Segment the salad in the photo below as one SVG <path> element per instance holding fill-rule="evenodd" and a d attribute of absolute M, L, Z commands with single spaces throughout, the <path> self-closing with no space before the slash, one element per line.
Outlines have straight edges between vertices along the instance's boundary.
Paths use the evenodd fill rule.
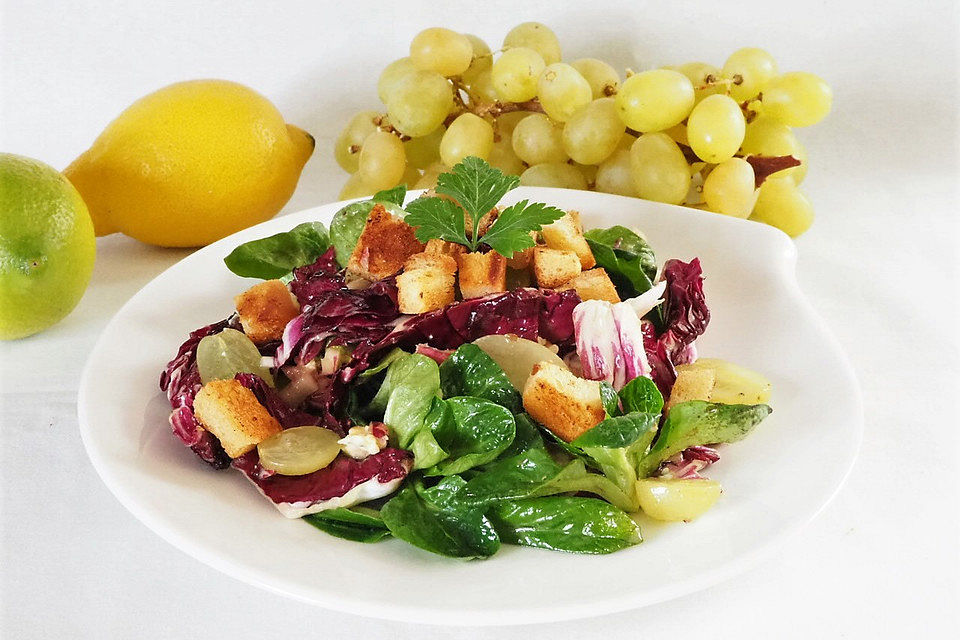
<path fill-rule="evenodd" d="M 722 487 L 701 474 L 720 457 L 715 446 L 741 440 L 769 414 L 770 384 L 762 375 L 723 360 L 699 358 L 695 344 L 710 320 L 699 261 L 666 260 L 660 267 L 644 235 L 622 226 L 583 231 L 578 213 L 526 200 L 501 208 L 498 203 L 519 181 L 471 156 L 440 177 L 436 188 L 405 205 L 406 187 L 391 189 L 337 211 L 329 227 L 310 221 L 285 232 L 238 246 L 224 261 L 238 275 L 263 280 L 235 297 L 236 314 L 192 332 L 161 374 L 160 386 L 173 406 L 169 421 L 176 436 L 214 469 L 236 468 L 286 517 L 299 518 L 332 535 L 367 543 L 393 536 L 435 554 L 463 558 L 491 557 L 503 543 L 582 553 L 608 553 L 642 542 L 636 513 L 667 521 L 692 520 L 713 506 Z"/>

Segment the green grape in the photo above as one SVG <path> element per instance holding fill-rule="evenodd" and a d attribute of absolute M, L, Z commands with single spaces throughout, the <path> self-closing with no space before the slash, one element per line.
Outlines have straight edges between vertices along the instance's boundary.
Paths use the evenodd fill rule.
<path fill-rule="evenodd" d="M 521 120 L 515 127 L 512 134 L 512 148 L 519 158 L 530 165 L 554 162 L 565 162 L 568 158 L 563 145 L 561 127 L 557 126 L 545 114 L 532 114 Z"/>
<path fill-rule="evenodd" d="M 197 348 L 197 367 L 203 385 L 213 380 L 233 379 L 237 373 L 251 373 L 260 377 L 271 386 L 274 386 L 274 381 L 269 369 L 261 364 L 261 355 L 258 349 L 248 336 L 238 330 L 227 328 L 216 334 L 206 336 L 199 341 Z"/>
<path fill-rule="evenodd" d="M 537 82 L 540 75 L 546 65 L 541 55 L 531 48 L 518 47 L 506 50 L 493 65 L 491 72 L 493 85 L 500 99 L 512 102 L 525 102 L 535 97 L 537 93 Z"/>
<path fill-rule="evenodd" d="M 713 95 L 705 98 L 693 108 L 687 122 L 686 133 L 689 145 L 697 156 L 708 163 L 719 164 L 733 157 L 740 147 L 744 139 L 746 123 L 739 105 L 727 95 Z"/>
<path fill-rule="evenodd" d="M 632 146 L 635 141 L 636 141 L 637 137 L 629 133 L 624 133 L 619 142 L 616 150 L 629 150 Z"/>
<path fill-rule="evenodd" d="M 768 224 L 780 229 L 792 237 L 796 237 L 802 234 L 811 226 L 814 216 L 813 208 L 810 202 L 802 192 L 790 180 L 770 178 L 764 181 L 760 188 L 758 197 L 752 213 L 750 219 Z"/>
<path fill-rule="evenodd" d="M 570 63 L 586 80 L 591 88 L 593 98 L 601 98 L 614 95 L 620 87 L 620 78 L 618 73 L 610 64 L 595 58 L 583 58 Z"/>
<path fill-rule="evenodd" d="M 638 196 L 645 199 L 673 204 L 679 204 L 683 202 L 689 190 L 691 179 L 690 169 L 678 145 L 664 132 L 642 134 L 631 147 L 631 169 L 635 188 Z"/>
<path fill-rule="evenodd" d="M 574 165 L 583 176 L 587 184 L 587 189 L 591 188 L 595 185 L 596 177 L 599 168 L 598 165 L 574 163 Z"/>
<path fill-rule="evenodd" d="M 373 120 L 380 115 L 374 111 L 363 111 L 353 116 L 336 140 L 334 146 L 334 156 L 339 166 L 349 173 L 354 173 L 358 170 L 359 156 L 359 151 L 351 151 L 351 147 L 359 147 L 367 136 L 378 128 Z"/>
<path fill-rule="evenodd" d="M 495 140 L 487 160 L 490 165 L 500 170 L 505 174 L 519 176 L 526 167 L 513 150 L 511 138 L 507 136 L 501 136 L 500 140 Z"/>
<path fill-rule="evenodd" d="M 522 47 L 531 49 L 540 54 L 545 64 L 552 64 L 561 61 L 561 51 L 558 38 L 550 28 L 540 23 L 534 22 L 527 22 L 514 27 L 506 36 L 503 42 L 503 49 Z"/>
<path fill-rule="evenodd" d="M 773 157 L 791 155 L 801 161 L 801 165 L 778 172 L 774 175 L 778 178 L 789 178 L 796 184 L 800 184 L 805 176 L 807 159 L 805 150 L 789 127 L 766 116 L 760 116 L 746 126 L 745 135 L 740 151 L 742 155 L 768 156 Z"/>
<path fill-rule="evenodd" d="M 510 138 L 517 125 L 525 118 L 533 113 L 528 111 L 513 111 L 498 116 L 495 120 L 494 129 L 502 137 Z"/>
<path fill-rule="evenodd" d="M 377 190 L 392 188 L 398 184 L 406 167 L 406 161 L 403 145 L 399 138 L 394 134 L 382 131 L 375 131 L 365 139 L 360 153 L 358 173 L 362 176 L 365 183 Z"/>
<path fill-rule="evenodd" d="M 300 426 L 286 429 L 264 440 L 257 445 L 260 466 L 281 475 L 288 476 L 297 476 L 309 474 L 329 466 L 340 453 L 341 448 L 338 442 L 340 436 L 334 431 L 318 426 Z"/>
<path fill-rule="evenodd" d="M 481 103 L 493 103 L 498 100 L 498 96 L 492 81 L 492 73 L 489 69 L 481 72 L 474 77 L 467 85 L 467 89 L 471 95 L 471 99 Z"/>
<path fill-rule="evenodd" d="M 449 166 L 454 166 L 468 156 L 475 156 L 483 159 L 487 158 L 492 148 L 494 135 L 491 124 L 475 114 L 466 113 L 457 117 L 450 125 L 444 134 L 440 146 L 440 156 L 443 163 Z"/>
<path fill-rule="evenodd" d="M 674 69 L 687 77 L 691 82 L 694 88 L 695 102 L 698 103 L 707 96 L 715 94 L 723 90 L 723 86 L 716 83 L 721 77 L 721 73 L 719 69 L 714 66 L 707 63 L 699 62 L 690 62 L 678 66 Z"/>
<path fill-rule="evenodd" d="M 665 69 L 657 69 L 636 74 L 626 79 L 616 96 L 616 105 L 621 118 L 629 128 L 645 133 L 664 130 L 678 124 L 688 116 L 694 104 L 694 93 L 692 84 L 688 78 L 679 72 Z"/>
<path fill-rule="evenodd" d="M 688 138 L 688 129 L 686 124 L 681 123 L 663 131 L 679 145 L 690 146 Z"/>
<path fill-rule="evenodd" d="M 814 74 L 806 72 L 790 72 L 772 79 L 764 89 L 761 101 L 763 115 L 774 119 L 792 127 L 802 127 L 816 124 L 828 114 L 832 105 L 832 92 L 828 84 Z"/>
<path fill-rule="evenodd" d="M 481 73 L 485 72 L 489 72 L 492 67 L 492 56 L 490 47 L 478 36 L 471 34 L 463 34 L 471 42 L 472 54 L 470 65 L 462 75 L 463 80 L 469 84 Z"/>
<path fill-rule="evenodd" d="M 365 182 L 362 176 L 358 173 L 353 173 L 348 179 L 339 193 L 338 199 L 342 200 L 346 200 L 373 195 L 378 190 Z"/>
<path fill-rule="evenodd" d="M 391 95 L 393 91 L 408 75 L 417 71 L 417 68 L 409 57 L 405 57 L 394 61 L 385 67 L 381 73 L 378 80 L 377 87 L 378 96 L 383 104 L 388 104 Z"/>
<path fill-rule="evenodd" d="M 598 167 L 595 179 L 595 189 L 598 191 L 627 196 L 636 196 L 637 194 L 633 179 L 631 164 L 631 155 L 629 149 L 618 149 Z"/>
<path fill-rule="evenodd" d="M 469 66 L 473 57 L 473 47 L 470 40 L 466 36 L 448 29 L 436 27 L 423 30 L 414 37 L 410 46 L 410 58 L 418 69 L 435 72 L 448 77 L 462 74 Z"/>
<path fill-rule="evenodd" d="M 702 197 L 708 209 L 714 212 L 740 218 L 747 218 L 751 213 L 757 198 L 757 191 L 755 187 L 755 176 L 752 166 L 746 161 L 741 158 L 731 158 L 713 168 L 704 181 L 702 189 Z"/>
<path fill-rule="evenodd" d="M 417 168 L 408 163 L 401 178 L 398 183 L 405 185 L 409 190 L 420 180 L 421 174 Z"/>
<path fill-rule="evenodd" d="M 611 155 L 623 138 L 625 126 L 618 116 L 613 98 L 600 98 L 583 106 L 569 119 L 562 131 L 563 150 L 576 162 L 589 165 L 598 164 Z"/>
<path fill-rule="evenodd" d="M 728 86 L 730 95 L 738 102 L 744 102 L 758 95 L 777 74 L 777 64 L 771 55 L 763 49 L 755 48 L 743 48 L 734 52 L 726 61 L 721 71 L 723 78 L 731 81 Z"/>
<path fill-rule="evenodd" d="M 423 169 L 439 159 L 439 153 L 440 143 L 446 129 L 442 125 L 427 135 L 407 140 L 403 144 L 407 161 L 410 166 L 419 169 Z"/>
<path fill-rule="evenodd" d="M 436 187 L 438 176 L 442 173 L 448 172 L 450 168 L 440 162 L 436 162 L 427 167 L 420 178 L 414 186 L 415 189 L 430 189 Z"/>
<path fill-rule="evenodd" d="M 407 76 L 392 91 L 387 105 L 389 118 L 394 127 L 404 134 L 413 137 L 425 136 L 440 126 L 447 115 L 453 107 L 453 98 L 452 87 L 448 81 L 438 73 L 423 71 L 418 71 Z"/>
<path fill-rule="evenodd" d="M 537 186 L 565 188 L 583 190 L 587 189 L 587 182 L 584 176 L 574 165 L 553 162 L 534 165 L 525 170 L 520 176 L 520 184 L 526 186 Z"/>
<path fill-rule="evenodd" d="M 578 109 L 591 101 L 592 95 L 590 86 L 580 73 L 570 65 L 563 63 L 554 63 L 545 68 L 538 79 L 537 94 L 542 107 L 548 116 L 558 122 L 566 122 Z"/>

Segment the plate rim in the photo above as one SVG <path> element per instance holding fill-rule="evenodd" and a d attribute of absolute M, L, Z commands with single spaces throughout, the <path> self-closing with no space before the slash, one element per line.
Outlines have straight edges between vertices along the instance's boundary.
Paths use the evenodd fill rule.
<path fill-rule="evenodd" d="M 81 439 L 88 457 L 101 480 L 120 503 L 154 533 L 173 546 L 197 560 L 237 580 L 307 604 L 370 618 L 387 619 L 401 622 L 453 626 L 500 626 L 568 621 L 637 609 L 706 589 L 751 569 L 773 554 L 821 513 L 835 498 L 849 478 L 860 452 L 864 433 L 864 414 L 862 390 L 854 368 L 840 342 L 800 287 L 796 275 L 797 249 L 784 232 L 757 222 L 713 214 L 675 205 L 648 203 L 687 217 L 707 217 L 717 224 L 749 227 L 779 245 L 781 276 L 791 289 L 791 298 L 804 307 L 842 366 L 842 373 L 854 391 L 855 437 L 845 460 L 845 467 L 828 495 L 821 499 L 818 507 L 780 529 L 759 546 L 724 563 L 657 589 L 630 593 L 596 602 L 503 609 L 493 611 L 465 606 L 459 610 L 382 602 L 371 608 L 370 601 L 329 592 L 321 600 L 301 593 L 290 586 L 285 578 L 269 580 L 261 573 L 192 541 L 186 534 L 166 524 L 159 515 L 141 504 L 125 487 L 94 443 L 89 412 L 90 379 L 95 357 L 101 351 L 119 317 L 155 282 L 200 251 L 213 251 L 234 241 L 235 237 L 288 217 L 308 215 L 320 209 L 329 209 L 365 199 L 357 198 L 318 205 L 275 217 L 232 234 L 185 256 L 159 273 L 129 298 L 110 318 L 88 354 L 81 373 L 77 399 L 77 412 Z M 610 194 L 544 187 L 521 187 L 517 190 L 547 193 L 570 192 L 637 202 L 635 198 Z M 408 197 L 416 194 L 420 191 L 408 191 Z"/>

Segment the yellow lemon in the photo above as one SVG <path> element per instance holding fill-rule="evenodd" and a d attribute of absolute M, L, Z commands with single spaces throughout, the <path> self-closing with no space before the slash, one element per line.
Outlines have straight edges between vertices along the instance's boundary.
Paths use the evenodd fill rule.
<path fill-rule="evenodd" d="M 12 154 L 0 153 L 0 339 L 7 340 L 25 337 L 43 330 L 59 321 L 73 309 L 82 296 L 90 279 L 95 257 L 94 231 L 86 206 L 75 188 L 56 170 L 41 162 Z"/>
<path fill-rule="evenodd" d="M 150 244 L 175 247 L 201 246 L 274 216 L 291 197 L 303 167 L 313 151 L 314 139 L 306 132 L 285 122 L 281 114 L 269 100 L 244 85 L 220 80 L 195 80 L 170 85 L 138 100 L 117 117 L 86 152 L 77 158 L 64 172 L 86 201 L 98 236 L 118 231 Z"/>

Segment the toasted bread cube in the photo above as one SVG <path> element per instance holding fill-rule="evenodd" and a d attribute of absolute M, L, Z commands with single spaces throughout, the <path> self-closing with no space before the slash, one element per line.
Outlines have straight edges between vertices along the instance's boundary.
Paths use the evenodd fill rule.
<path fill-rule="evenodd" d="M 414 229 L 399 218 L 394 216 L 378 203 L 372 209 L 354 250 L 350 257 L 347 270 L 351 275 L 358 276 L 372 282 L 389 277 L 399 272 L 409 257 L 424 250 L 424 245 L 416 239 Z"/>
<path fill-rule="evenodd" d="M 455 259 L 449 255 L 433 253 L 427 251 L 410 256 L 404 264 L 404 272 L 422 269 L 430 269 L 437 270 L 452 275 L 456 273 L 457 267 L 457 263 Z"/>
<path fill-rule="evenodd" d="M 534 242 L 534 246 L 528 248 L 520 251 L 516 251 L 512 257 L 508 259 L 507 266 L 512 269 L 527 269 L 532 261 L 533 253 L 536 244 L 537 236 L 537 231 L 531 231 L 530 235 Z"/>
<path fill-rule="evenodd" d="M 254 343 L 259 344 L 281 339 L 286 324 L 300 313 L 299 304 L 283 282 L 279 280 L 267 280 L 234 297 L 236 308 L 243 331 Z"/>
<path fill-rule="evenodd" d="M 455 301 L 455 277 L 453 273 L 433 268 L 420 268 L 411 270 L 406 270 L 397 277 L 399 311 L 404 314 L 418 314 L 440 309 Z M 442 257 L 452 261 L 447 255 Z"/>
<path fill-rule="evenodd" d="M 563 290 L 570 289 L 575 289 L 582 300 L 602 300 L 612 303 L 617 303 L 621 301 L 614 285 L 603 268 L 596 268 L 582 272 L 566 283 L 558 288 Z"/>
<path fill-rule="evenodd" d="M 576 253 L 569 250 L 552 249 L 544 247 L 535 247 L 533 254 L 533 268 L 535 277 L 539 286 L 543 288 L 556 288 L 568 282 L 581 273 L 581 263 Z"/>
<path fill-rule="evenodd" d="M 599 382 L 579 378 L 567 369 L 559 365 L 547 362 L 542 362 L 533 366 L 531 375 L 525 383 L 522 396 L 524 409 L 536 420 L 566 442 L 572 441 L 601 422 L 605 418 L 606 414 L 601 398 Z"/>
<path fill-rule="evenodd" d="M 459 282 L 461 294 L 464 299 L 469 299 L 506 291 L 506 259 L 494 250 L 486 253 L 477 252 L 460 254 L 457 258 L 459 270 Z"/>
<path fill-rule="evenodd" d="M 429 239 L 423 252 L 433 254 L 441 254 L 448 255 L 454 258 L 458 255 L 467 251 L 467 248 L 463 245 L 438 239 Z"/>
<path fill-rule="evenodd" d="M 596 261 L 584 236 L 578 212 L 572 211 L 566 213 L 563 217 L 551 224 L 543 227 L 542 234 L 547 247 L 554 249 L 572 251 L 576 253 L 580 261 L 582 270 L 591 269 L 596 265 Z"/>
<path fill-rule="evenodd" d="M 250 451 L 260 442 L 273 435 L 281 432 L 282 428 L 275 418 L 260 404 L 252 391 L 234 379 L 214 380 L 203 386 L 194 399 L 194 414 L 203 427 L 218 438 L 226 453 L 232 458 L 236 458 Z"/>
<path fill-rule="evenodd" d="M 500 211 L 496 206 L 480 218 L 478 222 L 478 235 L 481 236 L 486 233 L 499 216 Z M 470 227 L 470 221 L 468 216 L 466 225 Z"/>
<path fill-rule="evenodd" d="M 665 412 L 675 405 L 684 402 L 696 400 L 710 401 L 713 389 L 716 383 L 715 372 L 711 369 L 678 369 L 676 379 L 665 407 Z"/>

